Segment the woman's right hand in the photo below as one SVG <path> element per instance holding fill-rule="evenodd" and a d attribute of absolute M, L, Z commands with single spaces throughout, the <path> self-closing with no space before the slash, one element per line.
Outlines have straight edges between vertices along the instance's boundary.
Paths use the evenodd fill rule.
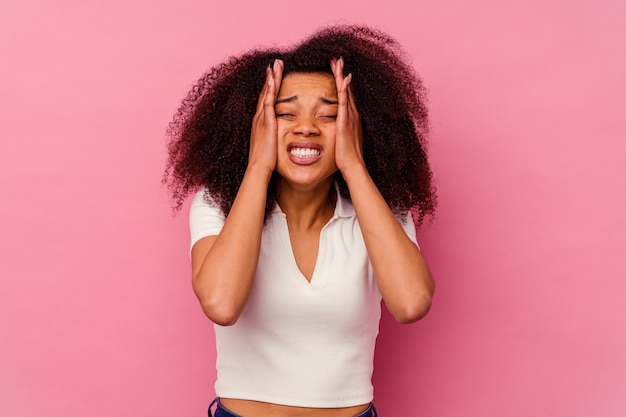
<path fill-rule="evenodd" d="M 272 66 L 267 68 L 265 84 L 260 94 L 252 124 L 250 143 L 250 148 L 248 166 L 266 168 L 271 172 L 275 169 L 277 161 L 277 124 L 274 107 L 280 87 L 284 65 L 283 61 L 276 59 Z"/>

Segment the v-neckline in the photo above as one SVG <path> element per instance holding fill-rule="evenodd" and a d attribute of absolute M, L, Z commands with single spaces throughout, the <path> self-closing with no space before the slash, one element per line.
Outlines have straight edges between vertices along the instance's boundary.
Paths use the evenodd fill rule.
<path fill-rule="evenodd" d="M 282 239 L 286 250 L 285 251 L 289 253 L 289 262 L 291 267 L 298 276 L 298 281 L 302 282 L 308 286 L 314 286 L 314 284 L 319 284 L 318 282 L 320 278 L 318 278 L 319 272 L 321 265 L 321 261 L 319 261 L 325 257 L 325 246 L 322 241 L 324 234 L 324 232 L 327 227 L 336 217 L 336 213 L 333 213 L 333 215 L 320 230 L 319 238 L 317 248 L 317 255 L 311 277 L 310 281 L 299 268 L 293 246 L 291 240 L 287 218 L 284 212 L 281 212 L 284 223 L 284 233 L 282 233 Z"/>
<path fill-rule="evenodd" d="M 286 213 L 283 211 L 278 202 L 277 201 L 275 211 L 279 212 L 284 223 L 284 233 L 282 233 L 282 240 L 284 239 L 285 252 L 289 252 L 289 262 L 292 268 L 298 276 L 298 281 L 302 281 L 310 287 L 319 280 L 318 276 L 320 267 L 320 261 L 325 255 L 323 248 L 325 247 L 322 242 L 325 229 L 333 220 L 337 218 L 337 206 L 340 196 L 336 184 L 335 185 L 335 193 L 337 201 L 336 201 L 331 215 L 324 225 L 320 229 L 318 242 L 317 245 L 317 254 L 310 279 L 307 278 L 298 265 L 295 252 L 291 240 L 291 235 L 289 230 L 289 226 Z"/>

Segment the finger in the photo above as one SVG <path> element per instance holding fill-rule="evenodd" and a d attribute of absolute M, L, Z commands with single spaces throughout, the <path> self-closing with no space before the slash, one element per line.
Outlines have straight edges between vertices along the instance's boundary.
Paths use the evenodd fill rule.
<path fill-rule="evenodd" d="M 339 60 L 332 57 L 331 62 L 331 69 L 333 73 L 335 81 L 337 92 L 339 96 L 341 89 L 344 79 L 343 73 L 340 65 L 341 57 Z"/>
<path fill-rule="evenodd" d="M 274 105 L 277 93 L 275 79 L 275 75 L 273 69 L 270 69 L 269 73 L 269 77 L 267 83 L 267 90 L 263 102 L 264 111 L 268 111 L 271 107 L 271 110 L 273 114 Z M 272 65 L 275 66 L 275 64 Z"/>
<path fill-rule="evenodd" d="M 340 76 L 337 63 L 339 61 L 335 58 L 331 58 L 330 63 L 331 70 L 336 84 L 336 88 L 339 89 L 339 88 L 341 81 L 339 78 Z"/>
<path fill-rule="evenodd" d="M 337 91 L 339 106 L 339 113 L 346 113 L 348 109 L 348 96 L 347 92 L 348 87 L 351 77 L 345 77 L 343 73 L 343 58 L 340 58 L 334 62 L 333 71 L 334 72 Z"/>
<path fill-rule="evenodd" d="M 261 110 L 262 109 L 268 92 L 269 86 L 269 81 L 271 77 L 271 70 L 269 66 L 266 69 L 266 73 L 265 82 L 261 91 L 259 95 L 259 98 L 257 102 L 256 113 L 258 114 Z"/>
<path fill-rule="evenodd" d="M 272 68 L 273 82 L 274 87 L 273 104 L 274 105 L 280 90 L 280 88 L 282 81 L 282 77 L 284 69 L 284 63 L 281 59 L 276 59 L 273 64 Z"/>
<path fill-rule="evenodd" d="M 348 105 L 350 109 L 354 114 L 358 115 L 358 111 L 355 103 L 354 96 L 354 95 L 351 84 L 352 78 L 352 73 L 350 73 L 346 78 L 347 82 L 347 86 L 346 86 L 348 101 Z"/>

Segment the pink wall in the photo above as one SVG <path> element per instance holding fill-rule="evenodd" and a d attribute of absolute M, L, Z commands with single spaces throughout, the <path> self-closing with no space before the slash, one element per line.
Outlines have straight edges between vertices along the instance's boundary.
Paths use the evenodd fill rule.
<path fill-rule="evenodd" d="M 404 45 L 429 88 L 432 116 L 431 154 L 440 196 L 440 208 L 435 221 L 421 232 L 421 244 L 439 283 L 434 306 L 428 318 L 413 326 L 399 326 L 384 316 L 376 359 L 376 401 L 382 416 L 474 417 L 519 416 L 622 417 L 626 416 L 626 171 L 623 160 L 626 152 L 626 3 L 619 0 L 585 1 L 422 1 L 412 7 L 399 0 L 380 2 L 323 0 L 308 2 L 114 0 L 110 2 L 5 0 L 0 5 L 0 183 L 2 198 L 0 205 L 0 415 L 9 417 L 60 416 L 201 416 L 213 394 L 214 357 L 211 325 L 202 315 L 190 289 L 186 215 L 172 218 L 160 180 L 164 162 L 164 129 L 184 93 L 205 68 L 253 45 L 291 42 L 330 22 L 364 22 L 390 32 Z"/>

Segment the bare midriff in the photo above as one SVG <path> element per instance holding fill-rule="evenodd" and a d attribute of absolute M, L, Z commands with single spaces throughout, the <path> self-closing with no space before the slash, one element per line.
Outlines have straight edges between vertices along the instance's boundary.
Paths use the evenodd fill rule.
<path fill-rule="evenodd" d="M 339 408 L 319 408 L 297 407 L 281 405 L 256 401 L 238 399 L 220 398 L 222 405 L 231 411 L 244 417 L 264 417 L 268 416 L 277 417 L 354 417 L 366 410 L 370 404 L 365 404 L 356 406 Z"/>

